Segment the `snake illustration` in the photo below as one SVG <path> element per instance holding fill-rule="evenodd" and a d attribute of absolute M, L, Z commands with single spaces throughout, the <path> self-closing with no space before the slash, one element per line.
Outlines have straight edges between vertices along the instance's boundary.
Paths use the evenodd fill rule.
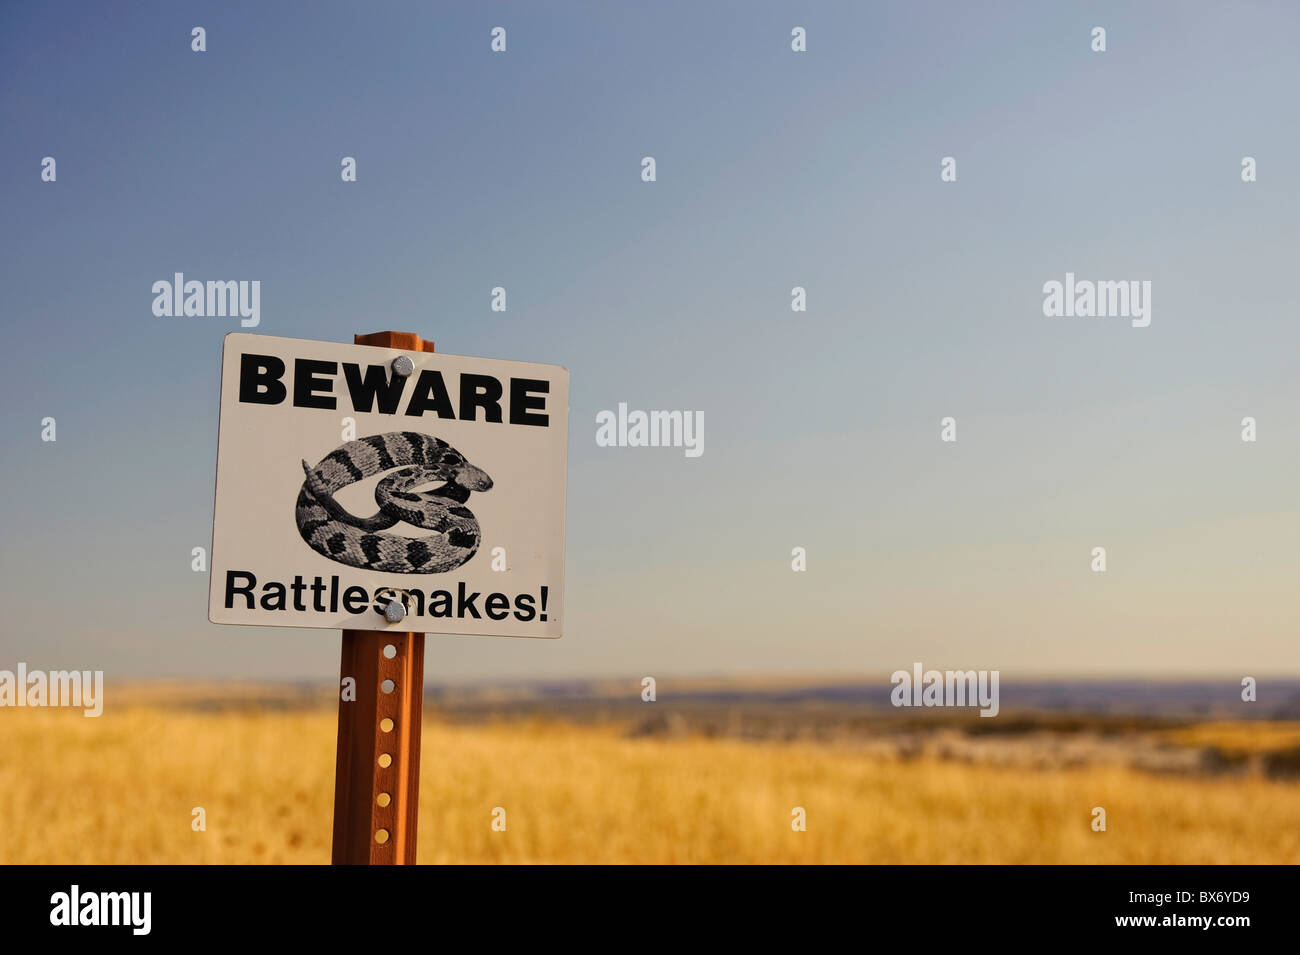
<path fill-rule="evenodd" d="M 472 558 L 480 545 L 481 532 L 474 514 L 464 505 L 473 491 L 489 491 L 493 480 L 442 439 L 414 432 L 390 432 L 347 442 L 324 457 L 314 468 L 302 461 L 306 477 L 296 501 L 296 521 L 301 536 L 315 551 L 332 560 L 363 569 L 406 574 L 434 574 L 456 569 Z M 367 519 L 355 517 L 333 498 L 342 487 L 394 468 L 403 468 L 379 480 L 374 493 L 380 511 Z M 412 538 L 380 532 L 401 521 L 434 531 L 432 535 Z M 411 488 L 438 481 L 446 484 L 427 492 L 413 492 Z"/>

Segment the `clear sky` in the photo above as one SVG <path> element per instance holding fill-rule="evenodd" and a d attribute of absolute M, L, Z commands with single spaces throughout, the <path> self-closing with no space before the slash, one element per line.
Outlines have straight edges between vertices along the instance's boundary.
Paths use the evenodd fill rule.
<path fill-rule="evenodd" d="M 572 371 L 566 637 L 558 641 L 431 636 L 429 679 L 798 672 L 856 675 L 911 665 L 999 669 L 1014 675 L 1297 673 L 1300 403 L 1296 282 L 1300 9 L 1286 3 L 1002 4 L 726 3 L 226 3 L 0 4 L 0 459 L 3 463 L 0 666 L 103 668 L 109 677 L 324 678 L 338 672 L 335 632 L 214 626 L 206 621 L 207 576 L 190 571 L 191 548 L 210 544 L 221 340 L 237 319 L 154 317 L 151 283 L 183 271 L 189 278 L 261 281 L 261 334 L 340 341 L 383 328 L 419 332 L 445 352 L 563 364 Z M 1152 281 L 1152 321 L 1044 317 L 1042 285 L 1070 271 L 1085 279 Z M 706 452 L 596 447 L 595 415 L 618 407 L 703 411 Z M 957 443 L 940 442 L 940 418 L 957 418 Z M 1092 547 L 1107 547 L 1109 571 L 1090 572 Z M 340 181 L 341 157 L 357 158 L 358 182 Z M 507 53 L 489 51 L 492 27 L 507 28 Z M 791 312 L 791 287 L 807 288 L 808 312 Z M 956 157 L 957 182 L 940 182 L 941 157 Z M 191 27 L 207 29 L 207 53 L 190 51 Z M 1241 157 L 1257 158 L 1258 182 L 1241 181 Z M 790 51 L 792 27 L 807 28 L 807 53 Z M 492 287 L 508 289 L 508 312 L 490 310 Z M 1107 28 L 1107 52 L 1090 51 L 1092 27 Z M 808 572 L 791 572 L 794 546 L 807 547 Z M 641 181 L 641 157 L 656 157 L 657 182 Z M 1258 419 L 1258 442 L 1239 439 L 1246 415 Z M 57 159 L 57 182 L 40 181 L 44 156 Z M 57 442 L 40 441 L 45 416 L 57 419 Z"/>

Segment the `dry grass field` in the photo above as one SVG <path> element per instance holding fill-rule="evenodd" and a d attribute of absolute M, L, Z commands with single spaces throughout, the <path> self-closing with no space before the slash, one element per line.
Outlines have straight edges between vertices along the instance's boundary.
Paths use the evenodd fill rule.
<path fill-rule="evenodd" d="M 1208 722 L 1168 732 L 1166 736 L 1170 741 L 1183 745 L 1213 745 L 1228 753 L 1251 753 L 1263 751 L 1275 752 L 1286 749 L 1300 747 L 1300 723 L 1255 721 L 1250 723 L 1234 722 Z"/>
<path fill-rule="evenodd" d="M 430 718 L 424 728 L 419 856 L 422 863 L 964 863 L 1300 863 L 1300 785 L 1254 777 L 1210 778 L 1147 774 L 1116 765 L 1038 771 L 921 759 L 895 760 L 848 745 L 700 738 L 629 738 L 618 728 L 537 721 L 457 725 Z M 0 863 L 327 863 L 329 855 L 335 721 L 333 709 L 193 711 L 152 703 L 114 709 L 94 720 L 70 710 L 6 710 L 0 717 Z M 1107 809 L 1108 832 L 1090 831 L 1092 807 Z M 507 832 L 492 832 L 490 814 L 499 805 L 507 810 Z M 791 831 L 791 809 L 807 809 L 807 832 Z M 207 831 L 191 831 L 192 808 L 206 809 Z M 1220 725 L 1203 731 L 1219 737 L 1243 734 Z"/>

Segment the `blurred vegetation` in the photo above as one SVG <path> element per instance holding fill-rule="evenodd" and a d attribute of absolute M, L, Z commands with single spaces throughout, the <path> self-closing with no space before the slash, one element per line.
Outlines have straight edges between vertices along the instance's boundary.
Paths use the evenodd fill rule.
<path fill-rule="evenodd" d="M 826 741 L 701 734 L 686 719 L 662 733 L 626 723 L 562 722 L 536 717 L 453 724 L 432 711 L 424 725 L 419 846 L 423 863 L 852 863 L 1300 863 L 1300 788 L 1258 773 L 1156 773 L 1088 758 L 1054 767 L 979 756 L 988 739 L 935 726 L 905 731 L 948 740 L 956 749 L 874 746 L 860 733 Z M 325 863 L 329 860 L 336 718 L 331 698 L 295 690 L 292 705 L 257 692 L 225 697 L 230 705 L 177 706 L 162 692 L 89 720 L 76 710 L 0 710 L 0 863 Z M 1223 752 L 1225 759 L 1291 752 L 1300 740 L 1300 724 L 1219 724 L 1141 728 L 1160 752 Z M 1045 753 L 1060 752 L 1065 738 L 1041 727 L 1026 732 Z M 1095 806 L 1107 810 L 1108 832 L 1090 830 Z M 807 832 L 791 831 L 793 808 L 807 810 Z M 507 810 L 507 831 L 489 828 L 494 807 Z M 205 808 L 207 831 L 191 830 L 193 807 Z"/>

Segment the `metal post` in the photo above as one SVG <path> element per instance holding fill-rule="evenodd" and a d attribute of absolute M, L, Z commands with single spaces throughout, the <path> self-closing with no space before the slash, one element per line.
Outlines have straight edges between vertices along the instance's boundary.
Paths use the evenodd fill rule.
<path fill-rule="evenodd" d="M 346 630 L 342 632 L 341 679 L 354 678 L 356 701 L 339 700 L 332 856 L 332 864 L 415 864 L 416 858 L 423 681 L 424 634 Z M 417 334 L 390 332 L 356 335 L 354 343 L 433 353 L 434 343 L 422 341 Z M 386 681 L 391 681 L 390 692 L 384 692 Z"/>

